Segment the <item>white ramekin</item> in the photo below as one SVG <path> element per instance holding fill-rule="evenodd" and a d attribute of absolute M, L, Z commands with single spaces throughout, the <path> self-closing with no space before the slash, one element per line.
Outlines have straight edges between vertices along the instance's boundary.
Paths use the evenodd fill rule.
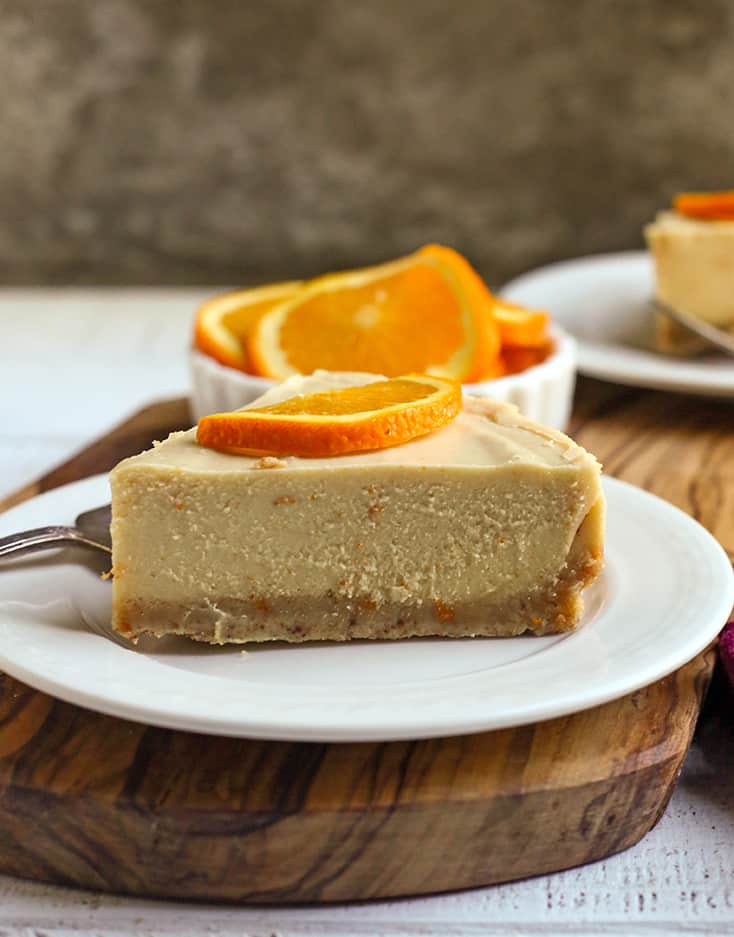
<path fill-rule="evenodd" d="M 517 374 L 480 383 L 464 385 L 464 391 L 470 394 L 489 397 L 514 404 L 529 418 L 561 430 L 565 429 L 569 419 L 575 382 L 576 364 L 576 347 L 574 339 L 555 326 L 552 331 L 555 347 L 553 353 L 542 363 Z M 225 366 L 195 349 L 190 352 L 191 395 L 194 420 L 211 413 L 230 411 L 246 405 L 272 387 L 276 382 L 270 379 L 253 376 Z"/>

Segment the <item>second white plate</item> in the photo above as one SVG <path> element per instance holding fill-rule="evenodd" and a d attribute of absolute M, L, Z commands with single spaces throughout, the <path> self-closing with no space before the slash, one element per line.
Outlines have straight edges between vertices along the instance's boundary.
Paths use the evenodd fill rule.
<path fill-rule="evenodd" d="M 205 646 L 179 638 L 143 641 L 134 649 L 123 647 L 95 632 L 94 625 L 109 622 L 111 585 L 69 551 L 2 563 L 0 567 L 0 668 L 36 688 L 85 707 L 150 724 L 215 734 L 306 741 L 366 741 L 453 735 L 528 723 L 570 713 L 622 696 L 656 680 L 689 661 L 716 636 L 734 602 L 734 576 L 724 551 L 699 524 L 666 502 L 617 480 L 605 479 L 608 502 L 607 565 L 603 579 L 586 593 L 587 611 L 583 626 L 573 634 L 544 638 L 480 639 L 296 645 Z M 98 476 L 43 494 L 0 517 L 0 535 L 45 524 L 72 522 L 77 513 L 105 502 L 109 496 L 107 476 Z"/>
<path fill-rule="evenodd" d="M 645 251 L 631 251 L 580 258 L 549 265 L 524 274 L 506 284 L 500 292 L 507 298 L 519 303 L 548 309 L 556 322 L 575 338 L 578 344 L 578 368 L 581 373 L 623 384 L 718 397 L 734 397 L 734 358 L 717 352 L 690 359 L 677 359 L 652 351 L 652 317 L 648 303 L 654 294 L 654 274 L 651 259 Z"/>

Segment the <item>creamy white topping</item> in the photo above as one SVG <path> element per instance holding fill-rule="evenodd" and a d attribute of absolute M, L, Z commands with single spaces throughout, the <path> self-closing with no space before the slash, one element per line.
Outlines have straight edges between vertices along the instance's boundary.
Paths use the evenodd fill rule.
<path fill-rule="evenodd" d="M 704 220 L 687 217 L 670 210 L 657 212 L 654 222 L 648 225 L 646 229 L 650 234 L 661 233 L 691 234 L 714 233 L 720 234 L 724 231 L 734 233 L 734 221 L 721 219 Z"/>
<path fill-rule="evenodd" d="M 530 464 L 548 468 L 565 467 L 572 463 L 595 462 L 594 458 L 563 434 L 522 417 L 514 406 L 477 397 L 465 397 L 463 410 L 453 422 L 432 433 L 392 448 L 325 458 L 300 458 L 281 454 L 277 471 L 326 469 L 336 471 L 352 468 L 382 465 L 403 466 L 500 466 L 510 464 Z M 135 458 L 148 464 L 204 472 L 235 472 L 262 470 L 262 458 L 226 454 L 199 446 L 196 441 L 196 429 L 171 435 L 165 442 Z M 300 394 L 314 393 L 339 387 L 361 385 L 385 379 L 378 375 L 344 373 L 332 374 L 323 371 L 307 377 L 297 376 L 272 389 L 248 406 L 253 407 L 273 404 Z"/>

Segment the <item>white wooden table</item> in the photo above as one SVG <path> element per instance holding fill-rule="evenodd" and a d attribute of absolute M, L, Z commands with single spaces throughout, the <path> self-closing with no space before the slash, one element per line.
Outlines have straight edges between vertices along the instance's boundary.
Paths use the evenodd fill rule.
<path fill-rule="evenodd" d="M 254 909 L 143 901 L 53 888 L 0 876 L 0 937 L 80 937 L 87 934 L 142 935 L 236 934 L 245 937 L 329 937 L 496 934 L 552 937 L 563 934 L 734 934 L 734 706 L 729 722 L 710 717 L 702 727 L 671 802 L 659 825 L 642 843 L 621 855 L 580 869 L 515 884 L 435 897 L 347 906 Z M 192 309 L 210 290 L 120 290 L 92 291 L 0 290 L 0 497 L 53 466 L 145 402 L 186 392 L 188 384 L 186 358 Z"/>

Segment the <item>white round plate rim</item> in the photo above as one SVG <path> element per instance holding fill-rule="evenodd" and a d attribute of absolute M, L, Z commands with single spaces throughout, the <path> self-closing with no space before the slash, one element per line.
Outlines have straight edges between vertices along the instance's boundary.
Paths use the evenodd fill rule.
<path fill-rule="evenodd" d="M 61 629 L 44 619 L 40 609 L 13 600 L 13 576 L 21 575 L 35 590 L 46 569 L 25 561 L 19 574 L 12 568 L 0 568 L 0 669 L 42 691 L 90 709 L 152 725 L 211 734 L 299 741 L 378 741 L 463 734 L 520 725 L 564 715 L 619 698 L 657 680 L 691 660 L 716 637 L 734 603 L 734 575 L 725 552 L 704 528 L 677 508 L 651 494 L 614 479 L 604 479 L 609 505 L 607 603 L 591 622 L 574 633 L 529 653 L 518 661 L 436 679 L 407 681 L 393 685 L 352 684 L 334 687 L 269 685 L 246 680 L 237 682 L 177 668 L 119 646 L 81 627 Z M 107 476 L 95 476 L 40 495 L 0 516 L 0 534 L 49 522 L 68 522 L 80 510 L 102 503 L 108 493 Z M 538 642 L 528 637 L 510 639 L 473 639 L 472 646 L 491 658 L 493 642 Z M 378 654 L 390 655 L 395 644 L 376 644 Z M 436 641 L 437 654 L 458 642 Z M 58 569 L 68 577 L 72 565 L 63 559 Z M 649 557 L 645 581 L 640 551 Z M 359 644 L 345 653 L 359 653 Z M 641 619 L 630 624 L 630 614 Z"/>
<path fill-rule="evenodd" d="M 639 281 L 639 302 L 652 297 L 654 290 L 654 278 L 652 260 L 647 252 L 638 250 L 598 254 L 563 260 L 535 268 L 514 278 L 502 286 L 499 292 L 509 300 L 530 305 L 542 304 L 549 308 L 555 321 L 577 340 L 578 370 L 582 374 L 632 386 L 723 398 L 734 397 L 734 358 L 728 367 L 713 369 L 705 360 L 676 358 L 614 342 L 594 341 L 574 330 L 572 313 L 558 292 L 568 289 L 582 277 L 615 273 L 622 279 Z M 594 318 L 593 303 L 589 308 L 589 317 Z"/>

